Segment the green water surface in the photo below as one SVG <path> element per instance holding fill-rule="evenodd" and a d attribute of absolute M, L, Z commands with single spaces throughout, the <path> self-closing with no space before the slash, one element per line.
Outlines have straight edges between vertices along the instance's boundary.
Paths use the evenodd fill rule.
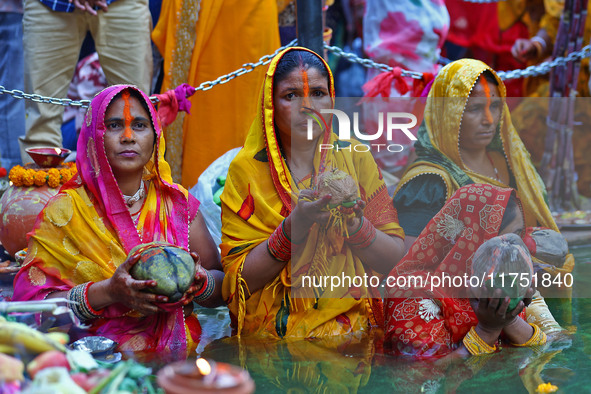
<path fill-rule="evenodd" d="M 203 310 L 199 316 L 203 330 L 203 339 L 197 352 L 206 358 L 242 366 L 248 370 L 255 381 L 258 393 L 356 393 L 387 393 L 391 392 L 414 393 L 535 393 L 539 384 L 549 382 L 557 386 L 560 393 L 591 393 L 591 299 L 576 297 L 591 290 L 591 246 L 570 249 L 575 254 L 576 265 L 574 274 L 575 282 L 571 313 L 556 300 L 547 300 L 555 316 L 572 333 L 559 335 L 543 348 L 538 349 L 503 347 L 502 351 L 492 355 L 447 361 L 420 361 L 386 355 L 381 352 L 380 334 L 360 338 L 350 337 L 327 341 L 309 340 L 291 342 L 281 341 L 248 341 L 230 337 L 229 318 L 226 308 Z"/>

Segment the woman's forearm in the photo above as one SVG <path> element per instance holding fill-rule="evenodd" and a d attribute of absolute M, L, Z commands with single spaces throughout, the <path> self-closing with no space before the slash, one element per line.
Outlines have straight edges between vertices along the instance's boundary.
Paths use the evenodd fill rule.
<path fill-rule="evenodd" d="M 516 344 L 523 344 L 527 342 L 532 336 L 534 332 L 533 327 L 528 323 L 518 316 L 514 321 L 506 325 L 503 329 L 503 331 L 511 343 Z"/>
<path fill-rule="evenodd" d="M 222 297 L 222 285 L 224 277 L 224 272 L 217 270 L 209 270 L 209 271 L 215 280 L 215 285 L 214 290 L 211 296 L 198 304 L 204 307 L 213 308 L 226 304 L 225 303 Z"/>
<path fill-rule="evenodd" d="M 242 277 L 246 282 L 249 290 L 251 294 L 262 288 L 268 283 L 274 280 L 275 278 L 288 263 L 279 261 L 272 257 L 268 251 L 267 246 L 268 240 L 258 245 L 249 252 L 244 262 L 242 273 Z"/>
<path fill-rule="evenodd" d="M 109 306 L 116 302 L 113 301 L 113 294 L 109 291 L 108 286 L 108 280 L 104 280 L 99 282 L 93 283 L 88 289 L 88 301 L 91 307 L 96 310 L 99 310 Z"/>
<path fill-rule="evenodd" d="M 381 274 L 388 274 L 392 269 L 398 263 L 405 253 L 405 248 L 404 241 L 400 238 L 395 236 L 391 236 L 376 229 L 376 239 L 369 247 L 361 248 L 351 247 L 352 252 L 367 266 Z"/>

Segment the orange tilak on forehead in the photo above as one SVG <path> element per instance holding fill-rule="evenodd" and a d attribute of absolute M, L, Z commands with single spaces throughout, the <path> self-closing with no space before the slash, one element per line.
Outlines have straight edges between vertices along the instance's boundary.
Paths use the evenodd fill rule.
<path fill-rule="evenodd" d="M 130 108 L 130 104 L 129 97 L 130 99 L 130 94 L 127 90 L 122 93 L 122 98 L 124 101 L 124 107 L 123 111 L 124 119 L 125 123 L 123 124 L 125 125 L 123 137 L 128 138 L 132 138 L 132 134 L 131 125 L 133 119 L 131 115 Z"/>
<path fill-rule="evenodd" d="M 308 75 L 307 70 L 302 67 L 301 70 L 302 79 L 303 83 L 303 107 L 312 107 L 310 106 L 309 97 L 309 86 Z"/>
<path fill-rule="evenodd" d="M 485 93 L 487 100 L 485 108 L 485 115 L 488 121 L 491 123 L 493 122 L 493 118 L 492 114 L 490 110 L 491 103 L 491 99 L 490 88 L 486 79 L 484 75 L 480 75 L 480 82 L 482 86 Z"/>

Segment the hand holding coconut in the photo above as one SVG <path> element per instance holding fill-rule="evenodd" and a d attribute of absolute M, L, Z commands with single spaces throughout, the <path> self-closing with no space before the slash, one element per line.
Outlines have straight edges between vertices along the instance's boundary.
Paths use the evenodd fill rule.
<path fill-rule="evenodd" d="M 529 304 L 534 293 L 531 280 L 533 273 L 531 257 L 527 248 L 519 236 L 511 232 L 491 239 L 483 243 L 475 253 L 472 262 L 472 275 L 478 278 L 482 277 L 487 278 L 481 287 L 471 289 L 474 296 L 470 302 L 473 309 L 478 319 L 478 324 L 475 329 L 481 339 L 490 345 L 495 344 L 502 330 L 513 344 L 529 344 L 530 340 L 545 340 L 545 336 L 537 338 L 538 328 L 525 322 L 519 315 L 524 308 Z M 516 275 L 520 279 L 511 281 Z"/>

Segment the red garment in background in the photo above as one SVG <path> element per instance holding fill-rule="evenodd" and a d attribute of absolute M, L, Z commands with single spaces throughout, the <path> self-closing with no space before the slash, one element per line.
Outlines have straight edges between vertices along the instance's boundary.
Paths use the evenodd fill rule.
<path fill-rule="evenodd" d="M 523 22 L 518 21 L 509 28 L 503 31 L 499 27 L 497 3 L 480 4 L 476 3 L 469 3 L 462 0 L 447 0 L 446 4 L 451 19 L 450 28 L 447 39 L 454 44 L 467 48 L 470 52 L 467 56 L 483 61 L 497 71 L 502 71 L 525 68 L 526 64 L 518 61 L 511 55 L 511 47 L 518 38 L 529 38 L 528 28 Z M 508 97 L 523 97 L 523 92 L 521 78 L 505 81 Z"/>

